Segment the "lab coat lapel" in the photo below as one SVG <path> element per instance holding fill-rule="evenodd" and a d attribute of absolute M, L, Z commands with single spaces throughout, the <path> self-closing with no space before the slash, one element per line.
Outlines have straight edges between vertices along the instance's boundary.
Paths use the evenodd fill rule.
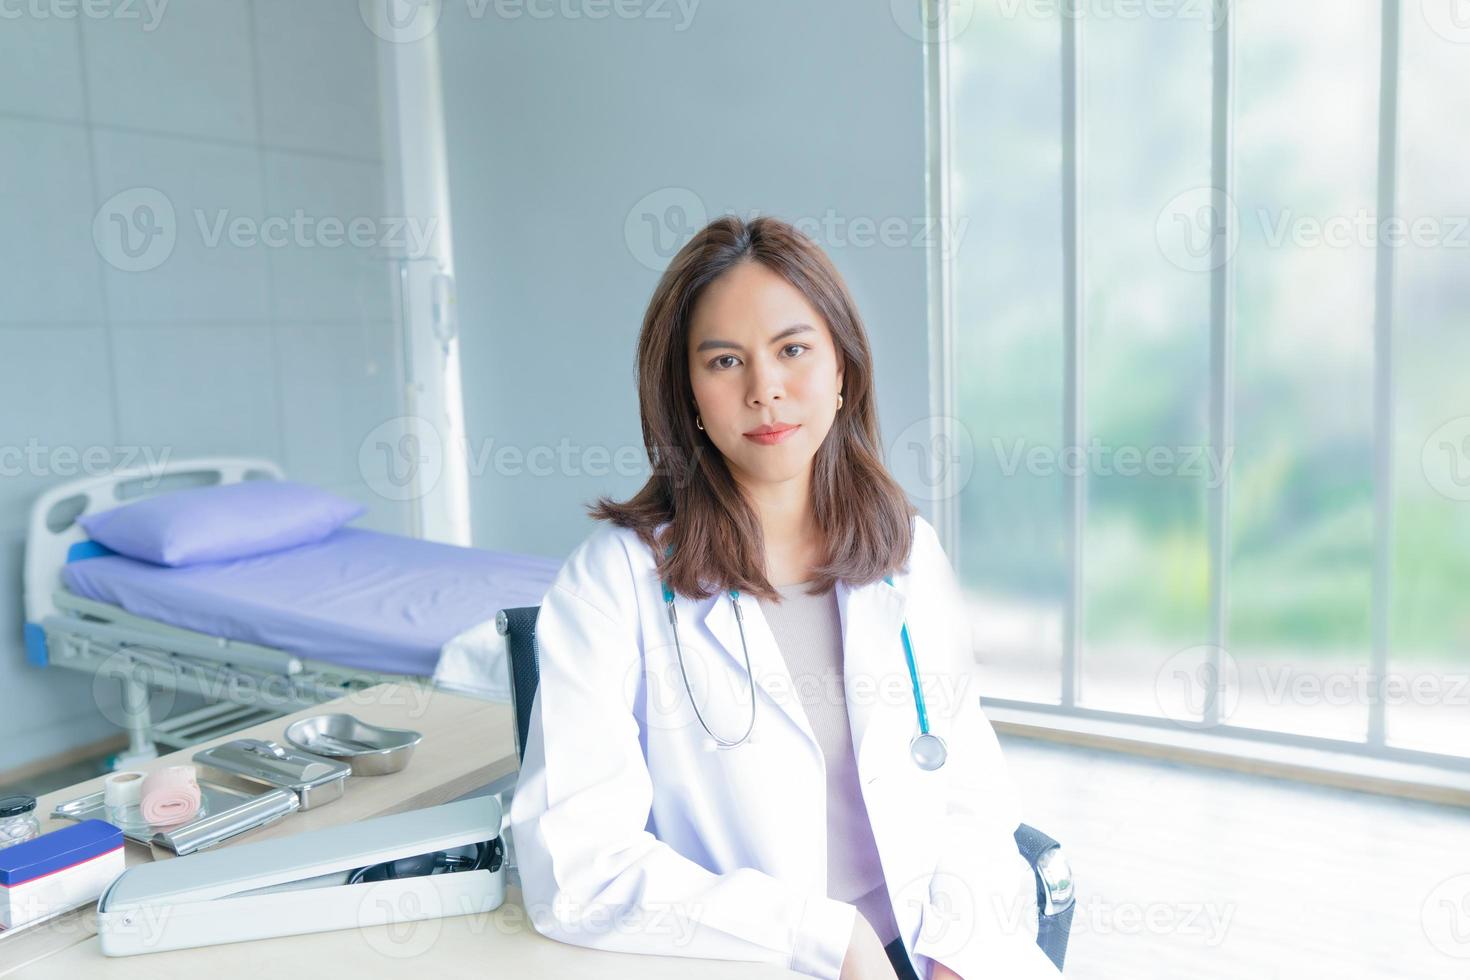
<path fill-rule="evenodd" d="M 839 579 L 836 589 L 843 638 L 845 690 L 855 755 L 861 766 L 863 745 L 877 722 L 896 718 L 900 737 L 906 741 L 916 724 L 909 696 L 899 698 L 897 704 L 884 704 L 885 690 L 908 691 L 910 686 L 900 633 L 906 610 L 906 596 L 900 589 L 881 580 L 853 588 Z M 776 706 L 816 750 L 820 751 L 806 713 L 797 696 L 788 667 L 757 601 L 742 595 L 745 635 L 750 650 L 750 666 L 767 703 Z M 702 619 L 742 682 L 745 669 L 738 622 L 727 594 L 721 591 L 712 600 Z"/>
<path fill-rule="evenodd" d="M 901 725 L 903 704 L 885 704 L 883 691 L 897 688 L 897 681 L 891 679 L 896 670 L 907 687 L 908 677 L 900 634 L 906 607 L 906 594 L 881 579 L 855 588 L 839 580 L 837 593 L 843 633 L 845 686 L 855 756 L 863 772 L 863 748 L 873 731 L 896 718 Z"/>
<path fill-rule="evenodd" d="M 776 707 L 803 735 L 815 752 L 819 748 L 805 711 L 796 694 L 789 669 L 757 601 L 743 594 L 739 600 L 743 615 L 745 640 L 749 649 L 750 668 L 757 688 L 764 693 L 763 701 L 768 705 Z M 739 622 L 727 593 L 721 591 L 714 598 L 703 619 L 704 625 L 715 638 L 740 681 L 744 681 L 746 667 Z M 752 738 L 756 737 L 762 725 L 759 706 Z M 736 696 L 745 697 L 743 687 Z"/>

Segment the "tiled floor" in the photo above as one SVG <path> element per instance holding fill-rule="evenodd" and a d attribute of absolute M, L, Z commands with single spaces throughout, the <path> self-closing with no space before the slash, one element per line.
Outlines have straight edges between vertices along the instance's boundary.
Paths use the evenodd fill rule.
<path fill-rule="evenodd" d="M 1397 978 L 1426 980 L 1470 978 L 1470 810 L 1308 785 L 1011 737 L 1003 739 L 1009 766 L 1022 794 L 1026 820 L 1062 842 L 1072 858 L 1079 895 L 1065 975 L 1082 980 L 1232 980 Z"/>

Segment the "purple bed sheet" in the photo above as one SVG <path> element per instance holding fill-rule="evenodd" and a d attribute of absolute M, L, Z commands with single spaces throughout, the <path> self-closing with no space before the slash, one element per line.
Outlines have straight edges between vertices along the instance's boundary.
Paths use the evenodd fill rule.
<path fill-rule="evenodd" d="M 344 528 L 312 544 L 248 558 L 178 567 L 161 566 L 113 554 L 68 562 L 61 575 L 67 588 L 79 596 L 117 605 L 133 614 L 191 630 L 280 649 L 307 658 L 370 671 L 425 676 L 433 675 L 443 645 L 462 631 L 490 619 L 502 608 L 540 604 L 563 560 L 456 546 L 353 528 Z"/>

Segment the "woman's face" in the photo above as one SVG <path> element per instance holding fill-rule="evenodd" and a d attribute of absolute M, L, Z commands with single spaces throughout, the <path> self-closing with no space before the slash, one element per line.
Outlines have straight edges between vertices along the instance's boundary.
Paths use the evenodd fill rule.
<path fill-rule="evenodd" d="M 782 482 L 809 475 L 812 459 L 833 424 L 843 374 L 829 325 L 798 289 L 757 261 L 743 261 L 706 287 L 692 310 L 689 343 L 689 367 L 694 399 L 706 434 L 723 455 L 741 485 Z M 766 439 L 756 438 L 759 427 L 772 426 L 795 428 Z"/>

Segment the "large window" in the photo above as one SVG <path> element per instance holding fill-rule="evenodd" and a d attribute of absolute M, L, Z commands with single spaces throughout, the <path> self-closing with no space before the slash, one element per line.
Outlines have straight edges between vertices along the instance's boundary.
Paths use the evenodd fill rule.
<path fill-rule="evenodd" d="M 951 209 L 969 224 L 949 267 L 956 410 L 976 446 L 974 474 L 959 491 L 958 563 L 991 696 L 1000 701 L 1455 764 L 1470 754 L 1470 193 L 1462 172 L 1470 153 L 1470 20 L 1455 19 L 1452 4 L 1320 0 L 1150 3 L 983 1 L 944 50 Z"/>

